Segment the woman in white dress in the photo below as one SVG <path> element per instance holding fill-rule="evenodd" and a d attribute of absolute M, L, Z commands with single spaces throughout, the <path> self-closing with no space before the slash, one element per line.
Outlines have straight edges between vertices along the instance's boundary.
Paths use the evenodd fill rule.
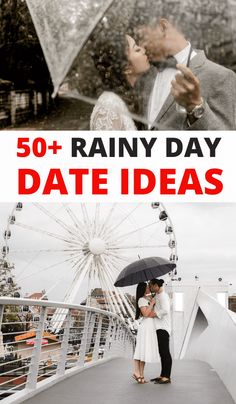
<path fill-rule="evenodd" d="M 156 329 L 154 323 L 154 319 L 156 315 L 154 311 L 155 299 L 151 297 L 150 292 L 149 286 L 144 282 L 138 284 L 136 294 L 136 320 L 141 319 L 138 329 L 136 342 L 136 346 L 134 356 L 134 372 L 133 377 L 137 382 L 142 384 L 146 382 L 144 376 L 144 369 L 146 363 L 152 363 L 159 362 L 158 350 L 158 346 L 156 334 Z"/>
<path fill-rule="evenodd" d="M 93 57 L 95 66 L 99 73 L 105 90 L 99 97 L 91 115 L 90 126 L 90 130 L 138 130 L 129 112 L 137 113 L 138 102 L 135 101 L 136 96 L 134 91 L 134 87 L 137 81 L 143 74 L 149 70 L 150 65 L 144 49 L 136 44 L 135 40 L 131 36 L 120 33 L 115 33 L 115 35 L 109 34 L 107 38 L 99 44 L 98 40 L 94 45 Z"/>

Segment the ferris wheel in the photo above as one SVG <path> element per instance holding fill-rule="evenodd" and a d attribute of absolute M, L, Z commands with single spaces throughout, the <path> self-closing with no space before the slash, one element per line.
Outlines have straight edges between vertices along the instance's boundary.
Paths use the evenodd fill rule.
<path fill-rule="evenodd" d="M 134 318 L 134 310 L 128 294 L 122 289 L 114 287 L 114 283 L 121 270 L 132 261 L 150 256 L 161 256 L 177 263 L 177 243 L 172 221 L 164 205 L 158 202 L 150 204 L 85 204 L 81 203 L 73 204 L 27 204 L 17 203 L 10 210 L 3 236 L 4 242 L 2 249 L 3 261 L 9 263 L 14 262 L 16 279 L 20 286 L 26 285 L 32 291 L 37 288 L 45 289 L 47 295 L 61 290 L 61 299 L 68 303 L 81 303 L 75 300 L 80 295 L 86 296 L 86 304 L 91 306 L 91 290 L 96 287 L 103 290 L 107 309 L 118 314 L 124 319 L 128 317 Z M 54 319 L 59 329 L 63 322 L 66 312 L 55 312 Z"/>

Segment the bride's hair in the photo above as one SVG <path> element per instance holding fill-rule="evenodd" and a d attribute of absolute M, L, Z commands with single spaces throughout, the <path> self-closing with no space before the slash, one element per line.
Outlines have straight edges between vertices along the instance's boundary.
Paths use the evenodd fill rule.
<path fill-rule="evenodd" d="M 112 91 L 121 97 L 127 105 L 131 112 L 139 113 L 138 112 L 135 92 L 129 84 L 125 75 L 125 69 L 128 65 L 127 53 L 128 43 L 126 37 L 127 33 L 119 31 L 121 32 L 110 32 L 99 38 L 93 38 L 92 43 L 93 43 L 92 56 L 94 63 L 102 81 L 103 86 L 103 90 Z"/>
<path fill-rule="evenodd" d="M 140 316 L 141 312 L 138 303 L 139 299 L 144 296 L 147 286 L 148 285 L 144 282 L 142 282 L 138 284 L 136 291 L 136 314 L 135 319 L 138 320 Z"/>
<path fill-rule="evenodd" d="M 124 72 L 126 65 L 127 67 L 128 62 L 126 54 L 126 50 L 128 45 L 125 34 L 117 33 L 104 38 L 99 38 L 94 40 L 93 47 L 92 55 L 94 62 L 95 66 L 99 73 L 103 84 L 105 88 L 111 90 L 116 91 L 125 84 L 126 84 L 126 80 Z"/>

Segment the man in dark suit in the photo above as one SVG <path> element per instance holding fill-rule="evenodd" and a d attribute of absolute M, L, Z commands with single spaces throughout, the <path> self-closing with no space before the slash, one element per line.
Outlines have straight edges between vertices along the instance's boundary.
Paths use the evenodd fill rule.
<path fill-rule="evenodd" d="M 147 128 L 161 130 L 236 130 L 236 75 L 233 71 L 208 60 L 203 51 L 195 50 L 180 31 L 169 21 L 163 17 L 147 25 L 140 26 L 137 30 L 141 45 L 145 47 L 150 59 L 157 69 L 153 68 L 139 84 L 139 90 L 142 101 L 142 111 L 149 124 Z"/>

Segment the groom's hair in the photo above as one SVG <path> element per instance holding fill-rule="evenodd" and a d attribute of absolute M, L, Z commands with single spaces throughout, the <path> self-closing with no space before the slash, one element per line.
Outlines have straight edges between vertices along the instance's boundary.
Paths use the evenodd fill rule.
<path fill-rule="evenodd" d="M 132 30 L 136 30 L 138 26 L 155 26 L 159 21 L 161 16 L 155 15 L 150 15 L 150 13 L 147 13 L 147 8 L 138 7 L 133 13 L 130 20 L 130 27 Z"/>
<path fill-rule="evenodd" d="M 139 27 L 144 26 L 154 27 L 159 23 L 162 18 L 164 18 L 170 22 L 179 32 L 185 33 L 186 29 L 186 18 L 189 18 L 188 14 L 185 12 L 184 5 L 181 6 L 181 3 L 178 7 L 178 12 L 173 13 L 173 12 L 168 1 L 160 1 L 157 5 L 157 0 L 149 0 L 148 5 L 141 0 L 137 0 L 134 12 L 130 21 L 130 25 L 134 31 Z"/>
<path fill-rule="evenodd" d="M 157 285 L 158 287 L 162 287 L 165 282 L 163 279 L 152 279 L 150 282 L 150 284 L 154 286 Z"/>

